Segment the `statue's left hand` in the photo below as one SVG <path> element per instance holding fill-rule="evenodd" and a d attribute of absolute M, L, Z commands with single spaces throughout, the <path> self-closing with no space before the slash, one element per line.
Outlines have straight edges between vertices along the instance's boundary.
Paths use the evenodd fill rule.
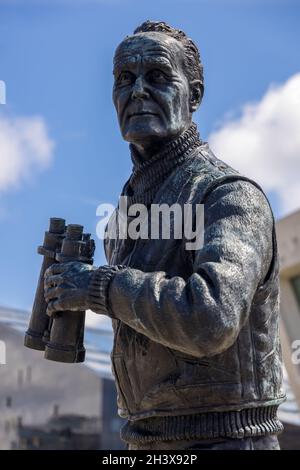
<path fill-rule="evenodd" d="M 47 269 L 45 273 L 44 288 L 45 298 L 48 303 L 47 314 L 50 316 L 56 312 L 68 310 L 77 311 L 87 310 L 89 308 L 88 301 L 88 288 L 93 271 L 97 268 L 90 265 L 75 261 L 66 263 L 54 264 Z"/>

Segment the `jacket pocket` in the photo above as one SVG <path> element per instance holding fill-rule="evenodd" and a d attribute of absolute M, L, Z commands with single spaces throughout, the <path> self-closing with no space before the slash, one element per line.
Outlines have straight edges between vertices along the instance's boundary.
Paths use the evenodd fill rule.
<path fill-rule="evenodd" d="M 232 356 L 224 361 L 226 354 L 223 353 L 222 355 L 211 358 L 206 358 L 200 359 L 172 350 L 173 354 L 176 359 L 180 374 L 176 382 L 176 386 L 187 385 L 185 386 L 194 385 L 200 385 L 216 383 L 216 384 L 225 383 L 239 383 L 240 379 L 239 366 L 237 362 L 237 356 Z"/>
<path fill-rule="evenodd" d="M 267 399 L 274 398 L 278 397 L 282 395 L 281 391 L 282 377 L 282 364 L 280 358 L 279 352 L 278 350 L 279 346 L 277 346 L 271 350 L 271 351 L 264 355 L 264 357 L 256 360 L 257 375 L 258 379 L 260 395 L 261 399 Z"/>
<path fill-rule="evenodd" d="M 123 409 L 124 407 L 128 410 L 132 410 L 135 404 L 135 402 L 133 394 L 132 389 L 123 355 L 119 354 L 112 354 L 111 358 L 112 360 L 112 367 L 116 382 L 116 386 L 119 396 L 121 402 L 120 404 Z"/>

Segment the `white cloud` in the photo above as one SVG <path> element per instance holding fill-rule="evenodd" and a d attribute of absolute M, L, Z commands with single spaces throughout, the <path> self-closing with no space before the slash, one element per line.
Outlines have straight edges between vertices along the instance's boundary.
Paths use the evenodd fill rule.
<path fill-rule="evenodd" d="M 17 117 L 11 118 L 0 116 L 0 193 L 19 186 L 25 178 L 27 179 L 37 172 L 45 169 L 51 164 L 54 142 L 49 138 L 45 122 L 42 117 Z"/>
<path fill-rule="evenodd" d="M 282 85 L 271 86 L 259 102 L 244 104 L 239 118 L 226 120 L 218 129 L 210 134 L 208 140 L 217 157 L 225 161 L 245 175 L 250 177 L 256 181 L 268 192 L 274 191 L 280 201 L 279 214 L 283 215 L 300 208 L 300 185 L 299 181 L 300 171 L 300 73 L 294 75 Z"/>

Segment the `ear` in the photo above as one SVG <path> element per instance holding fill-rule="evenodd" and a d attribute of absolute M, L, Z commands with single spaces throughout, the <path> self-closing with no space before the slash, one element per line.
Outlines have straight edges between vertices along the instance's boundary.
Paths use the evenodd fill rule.
<path fill-rule="evenodd" d="M 192 113 L 196 111 L 200 105 L 201 103 L 204 91 L 204 87 L 201 81 L 199 80 L 194 80 L 189 83 L 190 87 L 190 112 Z"/>

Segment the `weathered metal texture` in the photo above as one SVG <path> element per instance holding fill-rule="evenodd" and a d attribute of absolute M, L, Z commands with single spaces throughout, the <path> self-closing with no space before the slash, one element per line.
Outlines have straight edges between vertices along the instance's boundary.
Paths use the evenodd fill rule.
<path fill-rule="evenodd" d="M 50 221 L 49 231 L 45 232 L 44 241 L 43 245 L 38 248 L 38 253 L 43 256 L 43 260 L 34 301 L 32 313 L 30 320 L 29 327 L 26 333 L 24 341 L 24 345 L 29 348 L 43 351 L 45 348 L 45 343 L 47 340 L 50 319 L 46 312 L 47 308 L 47 304 L 44 297 L 44 276 L 46 269 L 56 262 L 55 258 L 56 254 L 60 250 L 65 231 L 65 220 L 60 218 L 51 218 Z"/>
<path fill-rule="evenodd" d="M 57 313 L 53 316 L 50 334 L 50 337 L 45 349 L 45 358 L 49 360 L 72 363 L 84 362 L 85 356 L 84 337 L 85 311 L 66 311 Z M 93 264 L 93 258 L 95 246 L 93 240 L 90 239 L 90 234 L 83 234 L 83 227 L 79 225 L 68 225 L 65 238 L 62 245 L 61 252 L 56 254 L 56 261 L 62 263 L 73 261 L 83 262 L 89 264 Z"/>

